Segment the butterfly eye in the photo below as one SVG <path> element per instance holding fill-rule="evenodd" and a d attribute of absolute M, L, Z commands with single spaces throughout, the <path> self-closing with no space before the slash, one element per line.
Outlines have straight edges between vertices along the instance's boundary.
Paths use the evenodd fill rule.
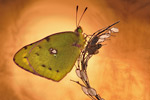
<path fill-rule="evenodd" d="M 81 28 L 79 28 L 78 31 L 80 33 L 82 33 L 83 32 Z"/>
<path fill-rule="evenodd" d="M 78 26 L 76 30 L 75 31 L 75 32 L 80 33 L 84 32 L 83 31 L 81 27 L 82 26 Z"/>

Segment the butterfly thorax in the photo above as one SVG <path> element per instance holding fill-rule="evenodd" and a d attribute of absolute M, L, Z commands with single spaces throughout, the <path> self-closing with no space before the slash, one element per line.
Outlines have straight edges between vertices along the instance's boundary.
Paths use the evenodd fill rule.
<path fill-rule="evenodd" d="M 84 45 L 85 45 L 85 41 L 84 37 L 82 33 L 83 33 L 83 31 L 81 27 L 82 26 L 78 26 L 75 30 L 74 32 L 75 32 L 78 37 L 79 40 L 77 41 L 79 42 L 74 45 L 80 48 L 83 49 Z"/>

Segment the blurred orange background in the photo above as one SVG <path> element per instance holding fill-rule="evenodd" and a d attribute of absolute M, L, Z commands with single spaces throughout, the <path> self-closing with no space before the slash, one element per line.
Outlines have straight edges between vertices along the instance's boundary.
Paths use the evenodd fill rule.
<path fill-rule="evenodd" d="M 53 33 L 64 31 L 74 31 L 76 27 L 75 22 L 75 13 L 76 5 L 79 5 L 78 19 L 87 5 L 88 9 L 83 18 L 80 24 L 86 34 L 91 34 L 97 30 L 101 28 L 105 27 L 119 20 L 121 21 L 116 27 L 120 28 L 120 32 L 115 34 L 115 37 L 111 37 L 111 40 L 106 41 L 104 44 L 107 44 L 100 49 L 100 53 L 92 58 L 89 62 L 88 69 L 88 73 L 90 81 L 92 87 L 96 89 L 99 94 L 106 100 L 150 100 L 150 31 L 150 11 L 149 13 L 150 5 L 150 1 L 148 0 L 79 0 L 11 0 L 0 0 L 0 44 L 1 48 L 0 57 L 1 57 L 0 64 L 0 100 L 90 100 L 82 91 L 80 87 L 76 84 L 70 81 L 70 79 L 79 80 L 75 73 L 75 68 L 62 80 L 59 82 L 55 82 L 40 77 L 32 74 L 23 70 L 16 65 L 13 61 L 13 57 L 16 52 L 23 46 L 36 41 L 45 37 Z"/>

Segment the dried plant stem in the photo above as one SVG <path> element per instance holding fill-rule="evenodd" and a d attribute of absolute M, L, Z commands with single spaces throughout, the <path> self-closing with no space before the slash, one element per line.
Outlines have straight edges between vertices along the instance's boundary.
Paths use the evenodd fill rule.
<path fill-rule="evenodd" d="M 84 84 L 82 84 L 78 81 L 70 80 L 76 83 L 82 87 L 82 91 L 89 97 L 93 100 L 103 100 L 105 99 L 101 98 L 99 94 L 98 95 L 95 89 L 91 87 L 87 73 L 87 68 L 89 59 L 93 56 L 93 55 L 98 54 L 99 51 L 98 51 L 102 46 L 102 44 L 101 43 L 105 41 L 103 40 L 107 40 L 105 39 L 111 36 L 111 33 L 115 33 L 119 31 L 117 28 L 110 28 L 121 21 L 118 21 L 116 22 L 109 26 L 105 28 L 99 30 L 94 33 L 92 34 L 94 35 L 89 36 L 89 39 L 86 38 L 86 43 L 85 47 L 82 51 L 79 58 L 78 59 L 76 67 L 76 72 L 77 76 L 81 79 Z"/>

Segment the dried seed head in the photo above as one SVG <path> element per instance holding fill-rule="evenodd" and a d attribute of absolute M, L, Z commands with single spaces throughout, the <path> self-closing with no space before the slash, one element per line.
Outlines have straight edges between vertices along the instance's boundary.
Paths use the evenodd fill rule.
<path fill-rule="evenodd" d="M 110 37 L 111 36 L 110 33 L 105 33 L 101 35 L 98 37 L 104 39 Z"/>
<path fill-rule="evenodd" d="M 100 37 L 95 36 L 97 37 L 94 37 L 91 41 L 91 45 L 94 45 L 98 42 L 99 38 Z"/>
<path fill-rule="evenodd" d="M 115 27 L 114 27 L 109 30 L 113 33 L 115 33 L 119 32 L 119 29 Z"/>
<path fill-rule="evenodd" d="M 89 80 L 88 79 L 86 74 L 82 69 L 81 72 L 81 78 L 85 81 Z"/>
<path fill-rule="evenodd" d="M 96 90 L 92 88 L 88 88 L 87 93 L 88 91 L 88 94 L 92 96 L 96 96 L 97 95 Z"/>
<path fill-rule="evenodd" d="M 95 44 L 97 45 L 90 46 L 88 49 L 88 53 L 91 55 L 96 54 L 99 48 L 100 49 L 102 46 L 102 44 Z"/>
<path fill-rule="evenodd" d="M 99 38 L 99 41 L 98 39 L 97 43 L 101 43 L 105 41 L 105 39 L 103 38 Z"/>
<path fill-rule="evenodd" d="M 80 69 L 76 69 L 76 73 L 79 78 L 81 78 L 81 73 Z"/>
<path fill-rule="evenodd" d="M 87 95 L 89 95 L 88 90 L 86 87 L 82 86 L 82 91 Z"/>

